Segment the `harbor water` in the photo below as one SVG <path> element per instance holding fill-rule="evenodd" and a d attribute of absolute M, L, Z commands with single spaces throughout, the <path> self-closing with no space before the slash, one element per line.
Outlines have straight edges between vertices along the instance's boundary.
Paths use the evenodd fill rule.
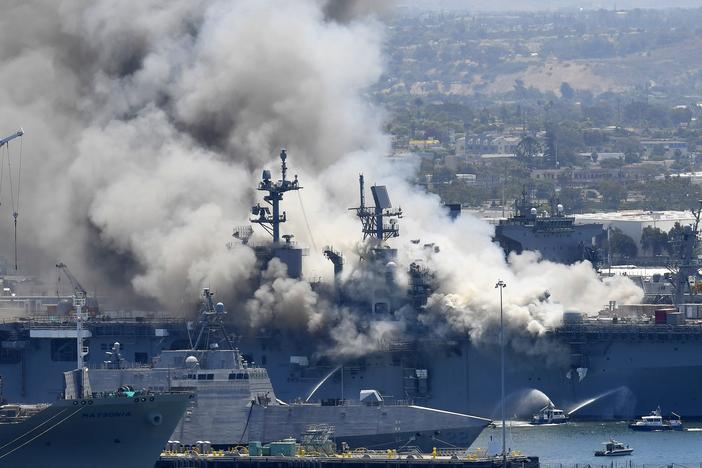
<path fill-rule="evenodd" d="M 702 421 L 685 422 L 686 431 L 646 432 L 635 432 L 628 428 L 627 422 L 570 422 L 566 424 L 533 426 L 525 422 L 507 422 L 507 448 L 528 455 L 538 456 L 542 467 L 555 468 L 580 466 L 605 467 L 657 467 L 670 465 L 702 468 Z M 484 430 L 471 447 L 499 451 L 501 447 L 501 427 L 491 427 Z M 610 457 L 595 457 L 593 452 L 603 448 L 603 443 L 613 439 L 628 445 L 635 450 L 630 456 Z"/>

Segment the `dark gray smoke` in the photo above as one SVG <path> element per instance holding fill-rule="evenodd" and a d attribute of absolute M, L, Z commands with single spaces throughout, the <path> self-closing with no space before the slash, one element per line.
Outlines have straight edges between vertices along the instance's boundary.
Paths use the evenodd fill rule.
<path fill-rule="evenodd" d="M 323 8 L 325 19 L 342 23 L 346 23 L 352 20 L 366 17 L 370 15 L 388 14 L 397 1 L 395 0 L 326 0 Z"/>
<path fill-rule="evenodd" d="M 443 213 L 438 199 L 412 186 L 413 165 L 396 166 L 388 161 L 389 140 L 382 132 L 383 113 L 362 98 L 364 91 L 378 79 L 382 70 L 382 26 L 369 13 L 372 2 L 181 0 L 16 1 L 5 4 L 0 21 L 0 128 L 5 133 L 24 125 L 24 178 L 20 228 L 24 270 L 49 273 L 57 259 L 69 264 L 87 288 L 113 293 L 113 297 L 154 299 L 174 314 L 188 310 L 203 286 L 238 305 L 236 314 L 256 325 L 277 325 L 324 338 L 338 355 L 358 355 L 378 348 L 390 336 L 397 337 L 413 329 L 416 319 L 446 333 L 469 333 L 477 342 L 494 330 L 498 300 L 493 287 L 499 277 L 510 283 L 504 308 L 512 327 L 538 337 L 567 307 L 592 312 L 610 299 L 636 300 L 640 292 L 625 280 L 600 281 L 588 263 L 566 267 L 539 261 L 534 255 L 514 256 L 508 264 L 490 239 L 492 227 L 468 216 L 453 224 Z M 354 252 L 360 235 L 358 223 L 346 208 L 358 204 L 357 174 L 364 171 L 368 183 L 388 184 L 394 202 L 405 209 L 398 257 L 393 280 L 401 292 L 408 282 L 403 272 L 417 258 L 435 271 L 439 285 L 425 312 L 415 317 L 403 310 L 387 316 L 362 317 L 355 308 L 335 305 L 306 281 L 289 279 L 273 261 L 260 284 L 256 283 L 254 250 L 231 239 L 232 227 L 248 223 L 249 207 L 257 201 L 254 188 L 264 166 L 277 172 L 279 147 L 287 146 L 291 173 L 298 173 L 304 190 L 283 200 L 290 220 L 283 229 L 308 246 L 331 244 L 345 252 Z M 377 276 L 347 254 L 347 269 L 340 281 L 359 298 L 378 286 Z M 328 276 L 332 266 L 313 248 L 305 268 L 305 277 Z M 413 251 L 406 238 L 438 243 L 440 254 Z M 11 215 L 3 204 L 1 235 L 8 240 Z M 552 298 L 542 300 L 547 289 Z"/>

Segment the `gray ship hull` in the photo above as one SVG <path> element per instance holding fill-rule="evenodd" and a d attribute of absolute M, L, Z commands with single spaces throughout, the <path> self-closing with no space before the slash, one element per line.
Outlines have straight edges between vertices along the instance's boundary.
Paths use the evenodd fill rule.
<path fill-rule="evenodd" d="M 548 339 L 559 346 L 532 356 L 507 352 L 506 385 L 508 400 L 514 407 L 510 415 L 520 408 L 516 401 L 532 390 L 542 391 L 561 408 L 568 410 L 588 400 L 607 394 L 574 413 L 574 417 L 595 419 L 639 416 L 658 406 L 688 417 L 702 417 L 702 339 L 702 327 L 697 325 L 681 326 L 642 325 L 634 328 L 621 324 L 606 326 L 584 326 L 571 330 L 563 328 Z M 499 350 L 495 347 L 474 345 L 464 339 L 453 342 L 423 342 L 374 354 L 343 365 L 343 390 L 340 370 L 333 374 L 314 395 L 315 400 L 356 394 L 363 388 L 376 388 L 381 394 L 429 407 L 492 418 L 499 416 Z M 0 375 L 3 379 L 3 393 L 7 399 L 20 402 L 53 401 L 62 389 L 60 374 L 74 367 L 74 355 L 62 361 L 57 353 L 59 342 L 66 341 L 68 350 L 75 348 L 71 340 L 51 337 L 48 333 L 35 338 L 24 335 L 28 331 L 19 331 L 16 338 L 3 337 L 0 355 Z M 311 343 L 291 340 L 281 337 L 243 337 L 239 345 L 247 351 L 247 361 L 266 363 L 267 372 L 279 398 L 288 402 L 305 397 L 337 364 L 316 365 L 311 358 L 317 351 Z M 99 366 L 105 357 L 100 351 L 120 340 L 131 359 L 139 355 L 149 360 L 187 339 L 184 324 L 137 323 L 133 324 L 89 324 L 93 336 L 86 341 L 92 351 L 87 358 L 91 366 Z M 531 409 L 522 410 L 525 417 L 542 407 L 543 400 L 537 400 Z M 422 381 L 414 375 L 417 369 L 427 370 L 427 378 Z M 309 357 L 309 365 L 301 365 L 296 357 Z M 582 379 L 576 368 L 587 369 Z"/>
<path fill-rule="evenodd" d="M 368 405 L 357 402 L 331 406 L 295 403 L 289 405 L 278 403 L 265 368 L 237 369 L 202 369 L 187 372 L 195 379 L 183 379 L 182 370 L 171 368 L 138 368 L 134 369 L 91 369 L 91 385 L 94 390 L 105 390 L 127 384 L 140 388 L 191 388 L 196 395 L 170 439 L 193 446 L 197 441 L 206 440 L 217 446 L 225 446 L 252 441 L 271 442 L 290 437 L 299 438 L 310 425 L 326 424 L 334 427 L 334 437 L 337 443 L 346 442 L 352 448 L 373 446 L 395 448 L 408 445 L 419 446 L 430 451 L 432 447 L 469 446 L 491 420 L 472 416 L 417 406 L 388 404 Z M 229 379 L 233 376 L 248 375 L 247 379 Z M 211 351 L 210 361 L 219 361 Z"/>
<path fill-rule="evenodd" d="M 490 420 L 478 418 L 466 415 L 416 406 L 355 406 L 330 407 L 315 405 L 293 405 L 286 406 L 257 407 L 254 412 L 257 422 L 250 427 L 249 440 L 278 440 L 303 433 L 307 427 L 322 421 L 334 426 L 336 430 L 334 436 L 336 443 L 346 442 L 350 448 L 360 448 L 379 449 L 415 446 L 426 452 L 431 452 L 433 447 L 469 447 Z"/>
<path fill-rule="evenodd" d="M 0 423 L 0 466 L 11 468 L 152 468 L 188 403 L 187 395 L 147 395 L 143 399 L 121 397 L 88 399 L 84 400 L 60 400 L 26 420 L 14 423 Z"/>
<path fill-rule="evenodd" d="M 698 331 L 685 337 L 675 333 L 652 332 L 654 327 L 643 327 L 642 333 L 614 329 L 607 333 L 595 330 L 593 336 L 558 339 L 563 348 L 531 357 L 508 350 L 506 360 L 506 403 L 508 414 L 529 417 L 546 402 L 542 393 L 567 412 L 585 404 L 572 415 L 577 418 L 596 419 L 628 418 L 648 413 L 650 409 L 659 406 L 687 417 L 702 417 L 702 335 Z M 467 340 L 454 345 L 426 344 L 413 351 L 379 353 L 363 360 L 358 367 L 345 366 L 343 383 L 345 393 L 354 393 L 370 383 L 384 394 L 404 396 L 427 406 L 492 418 L 498 418 L 500 401 L 499 348 L 487 346 L 473 346 Z M 260 354 L 254 353 L 255 358 L 265 353 L 269 363 L 268 369 L 273 383 L 281 382 L 279 397 L 292 400 L 306 394 L 332 369 L 294 366 L 289 363 L 289 355 L 305 354 L 302 349 L 281 351 L 281 355 L 259 346 Z M 341 393 L 341 379 L 337 372 L 315 394 L 315 398 L 335 398 Z M 407 366 L 411 369 L 426 369 L 429 375 L 424 390 L 418 390 L 417 380 L 407 376 Z"/>

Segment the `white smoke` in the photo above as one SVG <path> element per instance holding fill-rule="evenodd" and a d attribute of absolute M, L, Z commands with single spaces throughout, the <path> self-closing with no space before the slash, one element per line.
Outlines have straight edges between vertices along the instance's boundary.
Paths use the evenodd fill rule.
<path fill-rule="evenodd" d="M 174 0 L 16 1 L 6 5 L 0 18 L 0 128 L 3 133 L 25 126 L 23 203 L 20 220 L 22 262 L 29 271 L 46 272 L 58 258 L 70 265 L 88 287 L 110 288 L 114 296 L 153 298 L 175 313 L 183 311 L 205 286 L 240 304 L 251 324 L 289 327 L 318 337 L 338 355 L 356 355 L 378 349 L 387 339 L 409 333 L 418 319 L 440 333 L 468 333 L 477 341 L 494 329 L 500 299 L 493 285 L 499 279 L 506 280 L 505 311 L 510 327 L 539 335 L 569 308 L 592 312 L 609 300 L 637 300 L 640 294 L 629 281 L 601 282 L 587 263 L 566 267 L 540 261 L 533 255 L 512 256 L 506 263 L 499 248 L 491 242 L 492 227 L 468 216 L 452 223 L 442 211 L 439 199 L 411 185 L 415 166 L 391 164 L 386 158 L 390 140 L 381 130 L 384 113 L 365 99 L 364 91 L 378 80 L 383 68 L 381 23 L 370 14 L 372 2 L 256 0 Z M 306 263 L 306 278 L 329 274 L 331 266 L 319 252 L 327 243 L 347 253 L 347 267 L 341 281 L 360 298 L 368 296 L 379 279 L 354 257 L 361 229 L 348 208 L 358 204 L 357 175 L 364 171 L 367 184 L 387 184 L 394 203 L 403 206 L 402 238 L 391 242 L 400 249 L 394 280 L 404 289 L 408 283 L 403 271 L 418 258 L 435 272 L 439 286 L 426 311 L 417 317 L 404 310 L 372 318 L 360 315 L 357 308 L 337 305 L 307 281 L 287 278 L 279 263 L 271 261 L 258 284 L 253 249 L 231 240 L 231 228 L 248 223 L 248 208 L 258 200 L 254 187 L 264 166 L 278 173 L 276 156 L 280 147 L 288 147 L 290 174 L 299 174 L 303 191 L 287 194 L 283 203 L 290 221 L 282 228 L 313 249 Z M 408 242 L 416 238 L 439 245 L 440 252 L 430 254 Z M 9 223 L 0 227 L 7 240 Z"/>

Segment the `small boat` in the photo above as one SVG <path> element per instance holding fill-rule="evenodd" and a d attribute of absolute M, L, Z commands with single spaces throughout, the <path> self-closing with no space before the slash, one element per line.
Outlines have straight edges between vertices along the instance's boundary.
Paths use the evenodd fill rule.
<path fill-rule="evenodd" d="M 629 424 L 629 428 L 636 431 L 669 431 L 673 430 L 678 431 L 683 431 L 683 426 L 680 415 L 673 413 L 670 419 L 664 419 L 661 413 L 660 407 L 647 415 Z"/>
<path fill-rule="evenodd" d="M 610 438 L 610 441 L 603 443 L 605 446 L 604 450 L 595 451 L 594 456 L 624 456 L 629 455 L 633 452 L 633 448 L 630 448 L 629 446 Z"/>
<path fill-rule="evenodd" d="M 550 403 L 535 414 L 534 414 L 530 423 L 534 425 L 551 424 L 558 424 L 567 423 L 569 418 L 564 412 L 565 411 L 555 408 L 554 403 Z"/>

